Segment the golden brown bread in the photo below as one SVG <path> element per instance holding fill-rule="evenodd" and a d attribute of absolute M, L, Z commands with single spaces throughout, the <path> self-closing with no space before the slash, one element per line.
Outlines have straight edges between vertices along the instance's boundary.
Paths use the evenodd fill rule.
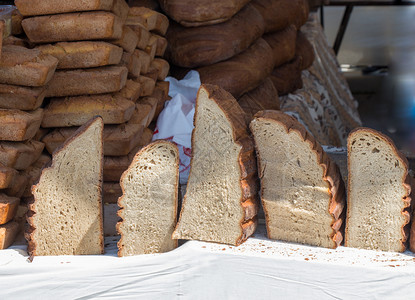
<path fill-rule="evenodd" d="M 2 249 L 6 249 L 11 245 L 12 245 L 14 241 L 19 229 L 19 224 L 16 222 L 12 221 L 0 226 L 0 250 Z"/>
<path fill-rule="evenodd" d="M 123 28 L 122 35 L 120 39 L 111 41 L 111 43 L 112 43 L 121 47 L 127 52 L 130 53 L 134 52 L 138 42 L 138 37 L 136 33 L 128 26 L 123 25 Z"/>
<path fill-rule="evenodd" d="M 13 85 L 4 84 L 0 84 L 0 108 L 10 109 L 29 110 L 35 110 L 41 106 L 43 102 L 46 92 L 46 87 L 28 87 Z"/>
<path fill-rule="evenodd" d="M 117 96 L 122 97 L 133 102 L 136 102 L 140 96 L 142 88 L 141 85 L 138 81 L 133 81 L 135 80 L 128 79 L 123 89 L 113 95 Z"/>
<path fill-rule="evenodd" d="M 149 42 L 151 35 L 150 33 L 143 25 L 139 24 L 128 24 L 129 27 L 134 31 L 138 38 L 138 39 L 136 47 L 143 50 L 146 48 Z"/>
<path fill-rule="evenodd" d="M 20 172 L 15 175 L 13 179 L 8 188 L 3 190 L 2 192 L 8 196 L 13 197 L 19 198 L 22 197 L 28 184 L 29 180 L 27 176 L 22 174 L 22 172 Z"/>
<path fill-rule="evenodd" d="M 169 21 L 166 16 L 158 12 L 148 8 L 144 7 L 131 7 L 128 14 L 127 25 L 130 17 L 134 17 L 138 16 L 142 18 L 142 25 L 149 31 L 154 32 L 163 36 L 165 35 L 169 25 Z"/>
<path fill-rule="evenodd" d="M 15 197 L 9 197 L 3 194 L 0 194 L 0 225 L 2 225 L 8 222 L 13 219 L 16 213 L 18 206 L 20 202 L 20 199 Z"/>
<path fill-rule="evenodd" d="M 81 1 L 77 0 L 68 1 L 52 0 L 15 0 L 15 4 L 22 15 L 26 16 L 43 15 L 55 14 L 71 12 L 89 11 L 98 10 L 102 10 L 109 11 L 112 9 L 114 0 L 86 0 Z"/>
<path fill-rule="evenodd" d="M 14 179 L 14 178 L 17 174 L 17 172 L 15 169 L 8 167 L 6 167 L 0 164 L 0 189 L 4 189 L 8 188 Z"/>
<path fill-rule="evenodd" d="M 155 55 L 157 57 L 163 57 L 166 50 L 168 44 L 167 39 L 161 36 L 154 34 L 149 38 L 154 37 L 156 40 L 157 45 Z"/>
<path fill-rule="evenodd" d="M 126 67 L 128 70 L 128 78 L 135 78 L 139 77 L 141 72 L 142 66 L 142 62 L 138 57 L 138 56 L 133 53 L 124 52 L 122 56 L 122 57 L 120 65 Z"/>
<path fill-rule="evenodd" d="M 40 126 L 43 116 L 43 109 L 39 108 L 35 111 L 25 112 L 20 110 L 10 109 L 0 109 L 0 122 L 1 126 L 0 135 L 0 140 L 7 141 L 23 141 L 31 139 L 36 133 Z"/>
<path fill-rule="evenodd" d="M 141 75 L 140 76 L 137 80 L 137 81 L 141 83 L 142 89 L 140 96 L 140 97 L 151 96 L 154 90 L 156 85 L 156 81 L 154 79 Z"/>
<path fill-rule="evenodd" d="M 14 142 L 0 141 L 0 164 L 18 170 L 23 170 L 27 168 L 37 160 L 40 156 L 45 145 L 41 142 L 30 140 L 26 142 Z"/>
<path fill-rule="evenodd" d="M 29 39 L 33 43 L 47 43 L 65 41 L 99 40 L 114 39 L 121 39 L 123 23 L 120 18 L 113 14 L 108 12 L 96 11 L 98 12 L 87 12 L 62 14 L 47 16 L 30 17 L 23 20 L 22 25 L 25 32 Z"/>
<path fill-rule="evenodd" d="M 120 124 L 129 120 L 133 114 L 135 106 L 133 102 L 120 97 L 109 95 L 111 94 L 103 94 L 103 95 L 56 98 L 52 98 L 45 110 L 44 117 L 42 121 L 42 127 L 58 127 L 81 126 L 94 116 L 99 115 L 101 116 L 105 124 Z"/>

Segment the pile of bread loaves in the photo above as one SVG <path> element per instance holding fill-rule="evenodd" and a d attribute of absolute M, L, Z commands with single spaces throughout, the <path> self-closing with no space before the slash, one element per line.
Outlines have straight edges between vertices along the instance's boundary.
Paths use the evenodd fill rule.
<path fill-rule="evenodd" d="M 405 251 L 408 240 L 411 215 L 410 209 L 413 180 L 408 174 L 408 162 L 398 151 L 391 140 L 379 132 L 365 128 L 358 128 L 350 134 L 348 142 L 348 189 L 347 210 L 345 187 L 338 168 L 312 136 L 296 119 L 280 111 L 267 110 L 259 112 L 249 121 L 233 96 L 218 86 L 206 84 L 201 86 L 197 95 L 192 144 L 193 152 L 189 179 L 179 218 L 176 223 L 178 204 L 178 149 L 173 143 L 159 140 L 148 145 L 138 152 L 121 178 L 122 196 L 118 199 L 120 222 L 116 225 L 121 238 L 118 244 L 120 256 L 165 252 L 176 248 L 178 239 L 200 240 L 235 245 L 241 244 L 255 232 L 257 225 L 258 197 L 260 193 L 269 238 L 335 249 L 344 240 L 346 246 L 387 251 Z M 101 117 L 95 117 L 82 127 L 60 148 L 54 152 L 51 165 L 43 170 L 39 182 L 33 186 L 34 201 L 29 206 L 28 220 L 30 226 L 26 232 L 30 255 L 98 254 L 104 252 L 102 222 L 101 191 L 103 160 L 103 122 Z M 410 246 L 415 251 L 414 226 Z M 261 194 L 258 189 L 259 178 L 261 186 Z"/>

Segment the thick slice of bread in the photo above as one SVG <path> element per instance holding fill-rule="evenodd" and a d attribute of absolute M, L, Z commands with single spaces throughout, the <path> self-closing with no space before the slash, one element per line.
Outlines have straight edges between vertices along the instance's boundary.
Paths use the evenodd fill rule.
<path fill-rule="evenodd" d="M 392 140 L 381 133 L 369 128 L 358 128 L 351 132 L 348 138 L 348 203 L 346 227 L 345 245 L 351 247 L 387 251 L 401 252 L 405 250 L 409 232 L 411 195 L 410 178 L 408 172 L 408 161 L 397 149 Z"/>
<path fill-rule="evenodd" d="M 248 132 L 247 120 L 244 113 L 235 100 L 228 92 L 216 86 L 208 85 L 202 85 L 197 96 L 194 123 L 195 127 L 192 134 L 192 150 L 191 169 L 179 221 L 173 234 L 174 239 L 192 239 L 236 245 L 240 244 L 253 234 L 256 228 L 257 200 L 257 172 L 253 141 Z"/>
<path fill-rule="evenodd" d="M 62 14 L 47 16 L 42 16 L 27 18 L 22 21 L 22 25 L 25 32 L 29 39 L 33 43 L 47 43 L 65 41 L 73 41 L 111 39 L 120 39 L 122 35 L 122 31 L 123 23 L 121 19 L 112 13 L 100 11 L 88 12 Z"/>
<path fill-rule="evenodd" d="M 296 119 L 278 111 L 260 111 L 251 122 L 250 127 L 255 139 L 261 185 L 261 198 L 266 218 L 267 232 L 269 238 L 329 248 L 336 248 L 342 241 L 342 229 L 345 201 L 344 185 L 337 167 L 325 153 L 316 141 Z"/>
<path fill-rule="evenodd" d="M 2 49 L 0 63 L 0 83 L 25 86 L 33 86 L 33 87 L 46 85 L 51 79 L 54 73 L 58 63 L 58 60 L 53 56 L 42 54 L 39 50 L 33 49 L 28 49 L 24 47 L 12 45 L 2 46 Z"/>
<path fill-rule="evenodd" d="M 101 118 L 96 117 L 80 128 L 61 148 L 54 152 L 51 166 L 43 169 L 38 183 L 32 187 L 34 202 L 29 204 L 28 221 L 30 226 L 25 234 L 28 241 L 28 251 L 31 256 L 40 255 L 69 255 L 92 254 L 102 254 L 104 250 L 103 239 L 102 203 L 101 195 L 103 162 L 103 144 L 102 140 L 103 122 Z"/>
<path fill-rule="evenodd" d="M 0 84 L 0 108 L 8 109 L 31 110 L 35 110 L 41 106 L 43 102 L 46 92 L 46 87 L 28 87 L 12 85 L 4 84 Z"/>
<path fill-rule="evenodd" d="M 0 250 L 5 249 L 12 245 L 19 230 L 19 224 L 16 222 L 11 221 L 3 225 L 0 225 Z"/>
<path fill-rule="evenodd" d="M 119 47 L 106 42 L 94 41 L 85 41 L 83 42 L 64 42 L 53 44 L 41 45 L 36 48 L 44 54 L 52 55 L 59 60 L 57 69 L 68 69 L 87 68 L 104 66 L 109 65 L 115 65 L 120 63 L 123 50 Z"/>
<path fill-rule="evenodd" d="M 86 95 L 110 93 L 120 91 L 125 85 L 127 80 L 128 70 L 126 67 L 120 66 L 106 66 L 108 67 L 103 67 L 88 69 L 62 70 L 55 73 L 48 86 L 46 97 L 60 97 L 67 96 Z"/>
<path fill-rule="evenodd" d="M 44 143 L 32 140 L 25 142 L 12 142 L 0 141 L 0 164 L 4 164 L 2 165 L 13 168 L 17 170 L 22 170 L 26 169 L 37 160 L 40 156 L 42 152 L 44 147 Z"/>
<path fill-rule="evenodd" d="M 19 198 L 11 197 L 9 197 L 3 194 L 0 194 L 0 225 L 6 224 L 8 222 L 13 219 L 16 213 L 20 200 Z"/>
<path fill-rule="evenodd" d="M 39 108 L 35 111 L 25 112 L 20 110 L 12 109 L 0 109 L 0 122 L 1 126 L 0 135 L 0 141 L 23 141 L 31 139 L 35 135 L 39 128 L 42 121 L 43 115 L 43 109 Z"/>
<path fill-rule="evenodd" d="M 99 115 L 103 118 L 105 124 L 120 124 L 129 120 L 134 112 L 135 106 L 133 102 L 117 96 L 113 96 L 109 94 L 102 94 L 104 95 L 83 96 L 60 98 L 52 98 L 45 110 L 44 117 L 42 121 L 42 127 L 59 127 L 80 126 L 94 116 Z"/>
<path fill-rule="evenodd" d="M 118 214 L 123 220 L 117 224 L 117 230 L 122 235 L 118 245 L 119 251 L 118 256 L 128 256 L 142 254 L 167 252 L 177 247 L 177 240 L 172 239 L 172 233 L 176 224 L 178 201 L 179 163 L 179 152 L 177 146 L 171 142 L 159 140 L 152 143 L 145 147 L 137 153 L 128 169 L 122 175 L 120 184 L 124 195 L 118 199 L 118 204 L 121 208 Z"/>

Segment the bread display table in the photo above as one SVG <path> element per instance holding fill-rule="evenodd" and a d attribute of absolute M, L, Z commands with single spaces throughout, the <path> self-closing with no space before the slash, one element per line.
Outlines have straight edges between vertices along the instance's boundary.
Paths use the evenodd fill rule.
<path fill-rule="evenodd" d="M 33 262 L 29 262 L 25 246 L 13 246 L 9 249 L 0 251 L 0 294 L 2 299 L 156 299 L 329 299 L 406 299 L 412 294 L 415 281 L 415 256 L 412 252 L 398 253 L 379 252 L 340 247 L 336 250 L 299 245 L 270 240 L 265 237 L 265 227 L 262 223 L 254 236 L 238 247 L 194 241 L 187 242 L 175 250 L 167 253 L 156 255 L 144 255 L 120 258 L 116 257 L 116 238 L 106 238 L 106 255 L 88 256 L 65 256 L 35 257 Z"/>

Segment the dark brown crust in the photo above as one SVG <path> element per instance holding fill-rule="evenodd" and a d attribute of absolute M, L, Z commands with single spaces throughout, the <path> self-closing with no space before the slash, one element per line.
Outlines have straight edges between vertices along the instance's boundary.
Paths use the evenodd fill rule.
<path fill-rule="evenodd" d="M 304 141 L 310 145 L 311 150 L 315 152 L 318 162 L 323 170 L 323 180 L 327 182 L 329 187 L 328 191 L 330 195 L 330 199 L 328 205 L 328 212 L 332 217 L 332 224 L 331 222 L 332 233 L 330 237 L 333 242 L 332 248 L 338 247 L 341 243 L 343 236 L 341 229 L 343 228 L 344 218 L 344 212 L 346 204 L 345 200 L 344 185 L 337 165 L 326 155 L 321 146 L 311 134 L 307 132 L 305 128 L 294 118 L 278 111 L 265 110 L 257 113 L 254 118 L 257 119 L 265 119 L 272 122 L 276 122 L 284 126 L 288 134 L 289 132 L 294 131 L 300 135 Z M 269 215 L 265 205 L 263 205 L 266 218 L 267 231 L 269 234 L 269 228 L 268 223 Z M 261 159 L 258 159 L 258 169 L 262 170 L 260 163 Z M 259 149 L 256 147 L 257 156 L 260 157 Z M 263 188 L 261 185 L 261 195 L 263 192 Z M 264 174 L 260 174 L 261 179 Z"/>
<path fill-rule="evenodd" d="M 296 51 L 297 30 L 294 25 L 291 25 L 281 30 L 264 35 L 263 39 L 268 43 L 272 50 L 273 60 L 273 68 L 277 67 L 289 62 L 295 57 Z"/>
<path fill-rule="evenodd" d="M 255 232 L 257 224 L 256 214 L 258 209 L 257 191 L 258 187 L 258 182 L 255 167 L 256 163 L 254 153 L 254 146 L 253 141 L 248 132 L 248 122 L 243 111 L 233 96 L 228 92 L 216 85 L 202 84 L 198 93 L 204 88 L 209 98 L 217 104 L 232 125 L 233 140 L 242 147 L 238 158 L 238 163 L 240 167 L 241 176 L 240 185 L 242 196 L 240 200 L 244 213 L 240 221 L 241 231 L 241 235 L 235 240 L 234 245 L 237 246 L 241 244 L 250 236 Z M 187 198 L 185 194 L 182 207 L 185 206 Z M 192 148 L 194 148 L 194 136 L 192 133 Z M 196 121 L 198 112 L 196 108 L 194 119 Z M 182 216 L 183 209 L 179 217 L 179 223 Z M 189 176 L 190 178 L 192 171 L 191 167 Z M 192 156 L 191 165 L 193 159 Z M 253 160 L 253 165 L 251 160 Z"/>
<path fill-rule="evenodd" d="M 127 175 L 128 169 L 122 175 L 120 180 L 120 184 L 122 192 L 122 196 L 118 198 L 117 205 L 121 208 L 116 214 L 122 219 L 116 225 L 116 230 L 121 236 L 121 237 L 117 244 L 118 248 L 118 256 L 122 258 L 123 242 L 123 234 L 120 228 L 121 224 L 123 223 L 123 219 L 120 212 L 125 208 L 122 204 L 122 199 L 125 192 L 124 185 L 124 179 Z M 158 145 L 164 144 L 175 147 L 176 153 L 176 160 L 175 165 L 179 166 L 179 152 L 177 145 L 175 143 L 165 140 L 156 140 L 139 150 L 134 157 L 132 162 L 131 162 L 130 166 L 134 164 L 138 160 L 142 153 L 147 151 L 148 149 L 153 148 Z M 179 167 L 177 169 L 176 175 L 175 204 L 175 210 L 173 215 L 177 217 L 178 201 L 179 179 Z M 175 240 L 176 247 L 178 247 L 178 240 Z M 176 222 L 177 225 L 177 219 Z"/>
<path fill-rule="evenodd" d="M 34 239 L 33 235 L 36 229 L 35 224 L 33 217 L 36 213 L 36 199 L 34 198 L 28 202 L 28 210 L 26 215 L 27 225 L 25 229 L 25 237 L 28 243 L 28 253 L 32 260 L 36 254 L 36 249 L 37 245 Z M 65 149 L 67 145 L 88 129 L 97 119 L 101 119 L 101 136 L 102 134 L 104 125 L 101 117 L 97 116 L 90 120 L 78 129 L 64 144 L 60 146 L 54 151 L 52 155 L 52 159 L 42 170 L 41 176 L 39 177 L 38 182 L 34 183 L 32 187 L 32 193 L 36 189 L 42 175 L 45 170 L 49 168 L 54 168 L 54 162 L 53 157 L 59 152 Z M 101 253 L 104 254 L 104 247 L 103 224 L 103 212 L 102 199 L 101 196 L 98 200 L 98 204 L 100 208 L 100 227 L 101 231 L 100 240 Z M 101 164 L 100 175 L 101 179 L 98 186 L 99 194 L 102 195 L 102 188 L 103 166 L 103 157 L 102 155 L 100 166 Z M 103 139 L 101 139 L 101 147 L 103 150 Z"/>
<path fill-rule="evenodd" d="M 396 155 L 400 160 L 402 164 L 406 170 L 404 174 L 402 179 L 402 183 L 407 192 L 403 197 L 402 200 L 404 202 L 404 206 L 401 213 L 405 218 L 405 222 L 402 226 L 401 231 L 402 235 L 401 242 L 402 246 L 401 248 L 401 252 L 404 252 L 406 249 L 409 236 L 409 231 L 414 232 L 415 228 L 413 225 L 411 229 L 410 221 L 411 215 L 411 188 L 412 180 L 409 174 L 409 164 L 407 159 L 396 147 L 392 139 L 385 135 L 380 132 L 370 128 L 362 127 L 358 127 L 351 131 L 348 137 L 347 142 L 348 157 L 347 161 L 348 171 L 348 183 L 347 187 L 348 191 L 348 198 L 350 193 L 351 180 L 350 163 L 350 152 L 351 146 L 350 144 L 354 134 L 358 133 L 363 132 L 369 133 L 381 139 L 385 142 L 392 148 Z M 348 203 L 346 223 L 348 223 L 349 216 L 350 200 L 348 199 Z M 415 250 L 415 240 L 411 239 L 411 243 L 410 248 Z M 347 246 L 347 237 L 345 241 L 345 246 Z M 346 227 L 346 236 L 348 232 Z"/>
<path fill-rule="evenodd" d="M 300 69 L 305 70 L 303 69 L 308 69 L 313 63 L 315 59 L 315 55 L 313 46 L 311 44 L 308 40 L 305 34 L 300 31 L 299 30 L 297 34 L 296 47 L 296 56 L 298 56 L 302 58 L 300 66 Z"/>

